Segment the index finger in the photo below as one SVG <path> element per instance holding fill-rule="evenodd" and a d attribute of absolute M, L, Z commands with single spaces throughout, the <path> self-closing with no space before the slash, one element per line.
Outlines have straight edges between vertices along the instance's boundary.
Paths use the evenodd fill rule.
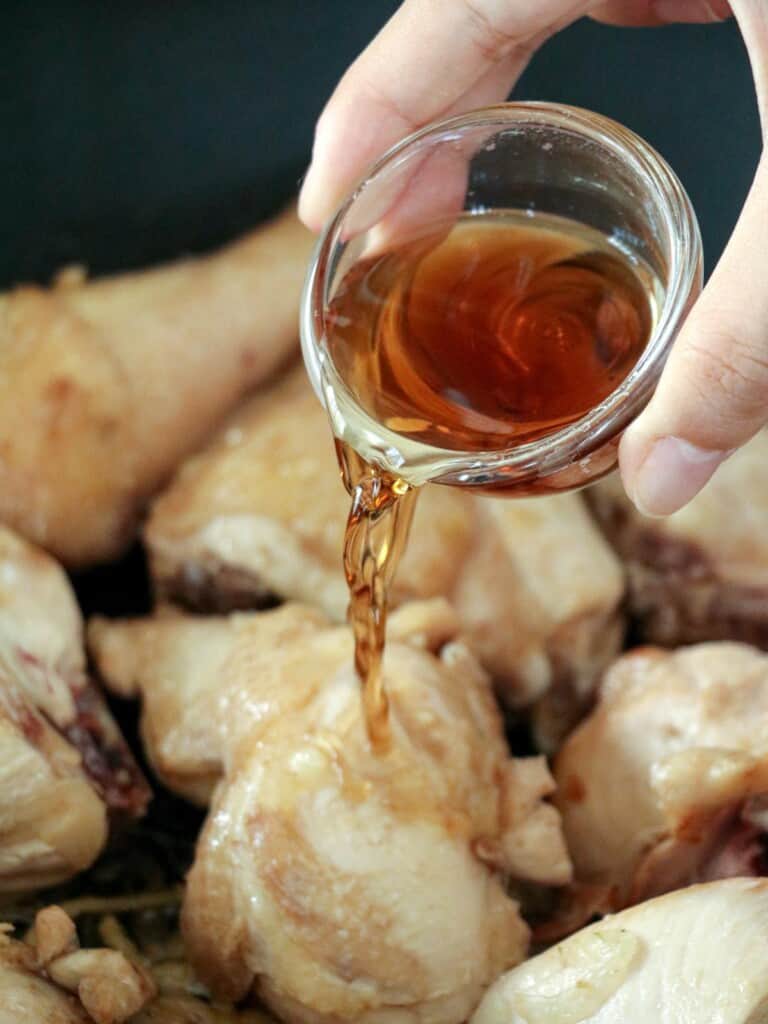
<path fill-rule="evenodd" d="M 407 0 L 344 75 L 317 124 L 312 164 L 301 192 L 300 215 L 311 228 L 318 229 L 368 164 L 393 144 L 418 127 L 433 120 L 505 98 L 533 51 L 550 35 L 579 17 L 591 6 L 590 0 L 539 0 L 534 5 L 527 0 Z"/>

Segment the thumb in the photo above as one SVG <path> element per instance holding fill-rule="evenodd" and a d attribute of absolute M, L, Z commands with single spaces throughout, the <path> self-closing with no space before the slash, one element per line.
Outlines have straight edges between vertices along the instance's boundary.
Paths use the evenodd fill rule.
<path fill-rule="evenodd" d="M 669 515 L 693 499 L 722 462 L 768 422 L 768 156 L 762 155 L 753 185 L 733 234 L 719 264 L 687 320 L 675 344 L 651 403 L 624 435 L 620 449 L 620 465 L 625 488 L 639 510 L 651 515 Z M 749 0 L 731 0 L 730 5 L 739 23 L 751 62 L 764 138 L 768 129 L 768 6 Z"/>
<path fill-rule="evenodd" d="M 768 422 L 768 163 L 764 155 L 738 223 L 719 264 L 689 316 L 673 348 L 653 399 L 621 441 L 620 462 L 625 488 L 639 510 L 650 515 L 669 515 L 685 505 L 707 482 L 720 463 Z"/>

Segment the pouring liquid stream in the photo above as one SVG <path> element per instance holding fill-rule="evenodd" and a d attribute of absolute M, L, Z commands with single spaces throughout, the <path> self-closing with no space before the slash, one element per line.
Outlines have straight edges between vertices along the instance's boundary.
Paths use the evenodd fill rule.
<path fill-rule="evenodd" d="M 344 482 L 352 498 L 345 534 L 343 560 L 350 597 L 348 618 L 352 627 L 355 645 L 355 669 L 362 686 L 363 711 L 369 739 L 374 750 L 383 755 L 390 746 L 389 704 L 382 673 L 382 665 L 386 628 L 388 591 L 406 543 L 418 491 L 395 476 L 368 464 L 348 445 L 337 441 L 337 452 Z"/>
<path fill-rule="evenodd" d="M 505 451 L 549 435 L 581 418 L 615 390 L 633 368 L 652 333 L 659 283 L 647 266 L 627 255 L 597 230 L 560 217 L 511 211 L 500 214 L 465 216 L 449 227 L 433 226 L 429 233 L 356 262 L 342 279 L 326 312 L 325 329 L 329 353 L 339 377 L 373 419 L 400 434 L 406 464 L 410 444 L 477 453 Z M 366 461 L 355 451 L 354 436 L 336 443 L 343 479 L 352 500 L 344 544 L 344 566 L 350 593 L 349 618 L 355 637 L 355 666 L 363 688 L 363 704 L 368 732 L 373 748 L 382 753 L 388 748 L 388 704 L 382 674 L 388 591 L 405 545 L 417 493 L 404 479 Z M 510 497 L 521 490 L 513 481 L 494 490 Z M 537 494 L 536 480 L 526 482 L 524 494 Z"/>

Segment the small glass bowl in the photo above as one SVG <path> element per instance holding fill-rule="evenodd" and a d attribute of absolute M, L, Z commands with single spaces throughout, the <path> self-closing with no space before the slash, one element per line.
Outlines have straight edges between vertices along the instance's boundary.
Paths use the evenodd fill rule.
<path fill-rule="evenodd" d="M 547 103 L 505 103 L 447 119 L 421 129 L 390 149 L 370 168 L 325 227 L 311 262 L 302 299 L 301 332 L 303 355 L 313 386 L 329 414 L 333 433 L 366 460 L 414 485 L 432 482 L 520 494 L 580 488 L 615 467 L 620 436 L 650 400 L 672 343 L 702 285 L 701 238 L 692 205 L 676 175 L 658 153 L 636 134 L 608 118 L 581 109 Z M 427 229 L 432 222 L 444 224 L 446 217 L 509 210 L 551 214 L 576 220 L 596 229 L 633 261 L 651 268 L 658 282 L 654 331 L 634 368 L 612 394 L 582 417 L 545 437 L 504 450 L 462 452 L 434 447 L 405 437 L 373 419 L 337 372 L 329 355 L 325 329 L 327 309 L 341 280 L 358 259 L 396 238 L 399 227 Z"/>

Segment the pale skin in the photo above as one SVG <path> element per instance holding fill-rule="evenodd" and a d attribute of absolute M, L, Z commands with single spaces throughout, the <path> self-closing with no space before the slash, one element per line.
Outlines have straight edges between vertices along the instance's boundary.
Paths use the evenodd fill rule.
<path fill-rule="evenodd" d="M 306 224 L 317 231 L 367 165 L 398 139 L 434 119 L 504 100 L 536 49 L 550 36 L 583 15 L 625 26 L 660 25 L 675 22 L 716 22 L 735 15 L 750 57 L 764 137 L 768 123 L 768 2 L 761 0 L 617 0 L 608 3 L 586 0 L 407 0 L 345 73 L 317 123 L 312 161 L 301 192 L 300 213 Z M 627 493 L 642 513 L 659 516 L 673 513 L 692 499 L 724 460 L 768 422 L 768 157 L 763 153 L 742 212 L 723 255 L 679 335 L 652 402 L 622 437 L 619 466 Z"/>

